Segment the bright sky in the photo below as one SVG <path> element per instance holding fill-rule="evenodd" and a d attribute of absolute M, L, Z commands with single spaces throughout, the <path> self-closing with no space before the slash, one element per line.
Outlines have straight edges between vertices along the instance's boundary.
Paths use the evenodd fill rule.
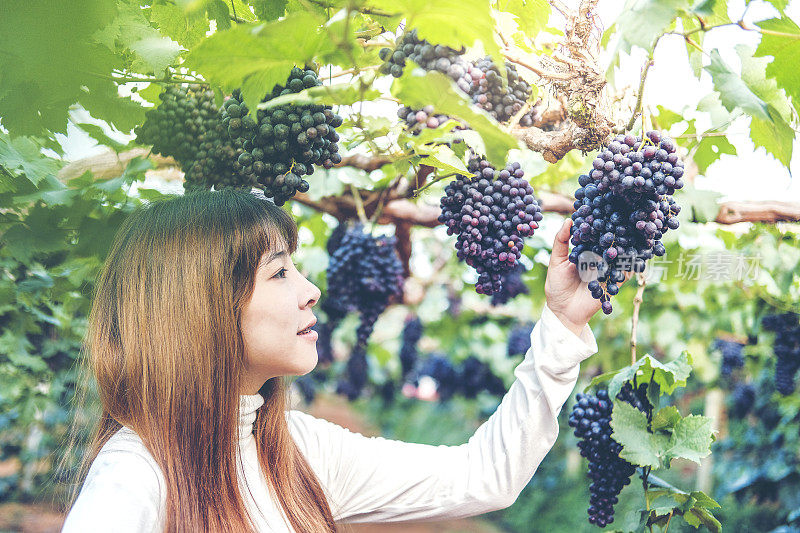
<path fill-rule="evenodd" d="M 727 129 L 729 141 L 737 148 L 737 156 L 724 155 L 708 168 L 707 176 L 698 178 L 696 185 L 700 188 L 714 189 L 725 195 L 723 199 L 744 200 L 767 200 L 800 201 L 800 182 L 791 179 L 790 172 L 762 148 L 755 150 L 749 138 L 749 118 L 741 118 L 733 122 Z M 699 82 L 690 70 L 684 42 L 680 36 L 665 36 L 660 41 L 654 57 L 655 61 L 649 72 L 645 89 L 645 105 L 653 109 L 658 105 L 680 112 L 687 118 L 698 118 L 698 131 L 711 125 L 705 118 L 706 113 L 693 113 L 698 101 L 714 90 L 710 76 L 704 71 Z M 705 35 L 704 50 L 718 48 L 724 61 L 732 68 L 738 69 L 740 65 L 734 47 L 739 43 L 757 46 L 761 35 L 734 26 L 712 30 Z M 617 77 L 619 86 L 629 85 L 637 88 L 645 56 L 643 52 L 633 56 L 630 61 L 624 62 Z M 745 23 L 751 26 L 757 21 L 778 16 L 777 11 L 769 4 L 761 0 L 753 0 L 746 14 Z M 609 27 L 620 13 L 623 2 L 600 0 L 599 15 L 605 27 Z M 745 0 L 732 0 L 727 3 L 730 20 L 738 21 L 745 9 Z M 795 138 L 791 167 L 792 173 L 800 179 L 800 142 Z M 786 13 L 795 20 L 800 20 L 800 2 L 791 1 Z"/>
<path fill-rule="evenodd" d="M 800 202 L 800 185 L 785 168 L 761 148 L 756 151 L 749 137 L 749 119 L 743 118 L 733 122 L 727 129 L 729 141 L 736 147 L 738 156 L 725 155 L 709 167 L 706 177 L 699 177 L 696 183 L 698 187 L 716 190 L 724 194 L 724 199 L 747 200 L 779 200 Z M 656 51 L 654 66 L 650 69 L 645 90 L 645 105 L 654 109 L 657 104 L 679 112 L 690 118 L 698 118 L 698 131 L 709 124 L 702 113 L 694 113 L 698 101 L 714 90 L 710 77 L 705 71 L 699 82 L 690 71 L 683 40 L 678 36 L 667 36 L 662 38 Z M 733 46 L 743 43 L 755 46 L 759 40 L 759 34 L 733 27 L 716 29 L 706 34 L 704 49 L 719 48 L 725 62 L 736 69 L 740 65 Z M 103 151 L 88 135 L 70 125 L 68 136 L 58 136 L 65 150 L 67 160 L 79 159 Z M 616 77 L 618 86 L 637 87 L 641 68 L 644 61 L 644 53 L 636 53 L 629 59 L 624 61 Z M 618 0 L 600 0 L 598 12 L 605 28 L 609 27 L 619 14 L 624 3 Z M 772 6 L 761 0 L 753 0 L 745 20 L 751 26 L 753 22 L 778 15 Z M 732 0 L 727 3 L 731 20 L 738 20 L 744 10 L 744 0 Z M 800 141 L 795 140 L 791 170 L 800 178 Z M 786 13 L 796 20 L 800 20 L 800 2 L 791 1 Z M 84 111 L 78 111 L 77 122 L 91 121 Z M 130 140 L 129 135 L 111 135 L 123 142 Z M 395 115 L 392 109 L 387 115 Z"/>

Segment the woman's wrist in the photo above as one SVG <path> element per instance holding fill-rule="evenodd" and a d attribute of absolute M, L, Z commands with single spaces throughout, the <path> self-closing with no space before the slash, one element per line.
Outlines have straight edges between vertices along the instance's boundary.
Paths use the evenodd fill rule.
<path fill-rule="evenodd" d="M 558 310 L 550 307 L 550 309 L 556 317 L 563 325 L 577 336 L 580 337 L 587 323 L 577 323 L 567 317 L 565 314 Z"/>

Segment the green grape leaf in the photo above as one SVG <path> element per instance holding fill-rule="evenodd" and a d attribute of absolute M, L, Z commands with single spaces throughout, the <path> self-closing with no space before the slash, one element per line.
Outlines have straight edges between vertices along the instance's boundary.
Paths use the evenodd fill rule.
<path fill-rule="evenodd" d="M 767 121 L 754 116 L 751 121 L 750 130 L 750 137 L 756 147 L 762 147 L 784 165 L 788 170 L 792 155 L 794 136 L 794 130 L 781 117 L 778 111 L 774 107 L 769 106 L 768 111 L 772 121 Z"/>
<path fill-rule="evenodd" d="M 496 9 L 510 13 L 516 17 L 520 30 L 525 34 L 531 36 L 537 35 L 540 31 L 546 27 L 551 10 L 549 2 L 545 0 L 497 0 Z"/>
<path fill-rule="evenodd" d="M 712 78 L 715 90 L 720 93 L 720 101 L 728 111 L 732 111 L 737 107 L 754 117 L 758 117 L 766 121 L 770 121 L 767 104 L 752 91 L 739 74 L 730 69 L 722 59 L 718 50 L 714 49 L 710 54 L 710 64 L 705 67 Z"/>
<path fill-rule="evenodd" d="M 651 118 L 659 129 L 667 130 L 677 123 L 683 122 L 685 120 L 683 116 L 661 105 L 657 105 L 658 114 Z"/>
<path fill-rule="evenodd" d="M 0 352 L 5 354 L 13 365 L 26 368 L 33 372 L 41 372 L 47 369 L 47 365 L 42 358 L 30 355 L 29 350 L 34 349 L 33 345 L 28 341 L 26 336 L 21 335 L 9 328 L 0 338 Z"/>
<path fill-rule="evenodd" d="M 172 39 L 188 50 L 198 44 L 204 37 L 209 28 L 209 22 L 204 13 L 194 11 L 188 12 L 173 4 L 154 4 L 150 9 L 151 22 L 155 24 L 161 34 Z"/>
<path fill-rule="evenodd" d="M 468 123 L 471 129 L 479 133 L 483 141 L 487 158 L 496 165 L 504 163 L 508 150 L 519 147 L 518 141 L 512 136 L 500 129 L 499 125 L 485 112 L 472 106 L 463 94 L 457 90 L 449 77 L 437 72 L 426 73 L 414 67 L 413 62 L 409 62 L 402 77 L 392 82 L 391 93 L 410 107 L 418 109 L 431 104 L 436 111 L 462 120 Z"/>
<path fill-rule="evenodd" d="M 631 463 L 640 466 L 650 466 L 657 469 L 662 466 L 661 460 L 669 444 L 669 437 L 662 434 L 649 432 L 646 414 L 625 402 L 617 401 L 614 405 L 612 413 L 611 426 L 613 430 L 612 438 L 624 447 L 619 456 Z"/>
<path fill-rule="evenodd" d="M 663 34 L 681 12 L 690 8 L 691 0 L 643 0 L 629 3 L 615 22 L 616 31 L 619 35 L 621 51 L 630 52 L 633 47 L 637 46 L 646 50 L 651 49 L 657 37 Z"/>
<path fill-rule="evenodd" d="M 87 123 L 76 123 L 77 126 L 100 144 L 109 147 L 118 153 L 129 147 L 107 136 L 101 127 L 95 124 Z"/>
<path fill-rule="evenodd" d="M 774 79 L 768 78 L 766 72 L 770 62 L 769 58 L 755 57 L 756 48 L 744 45 L 737 45 L 736 49 L 742 65 L 742 79 L 754 93 L 768 105 L 772 106 L 779 112 L 782 119 L 787 122 L 792 120 L 792 108 L 782 90 Z"/>
<path fill-rule="evenodd" d="M 706 26 L 716 25 L 730 23 L 731 21 L 728 15 L 728 4 L 726 0 L 701 0 L 689 10 L 689 14 L 702 17 L 703 21 Z M 683 23 L 685 24 L 690 20 L 697 20 L 690 17 L 683 17 Z M 689 31 L 688 27 L 684 26 L 684 31 Z"/>
<path fill-rule="evenodd" d="M 163 35 L 151 25 L 144 12 L 138 5 L 121 2 L 119 14 L 114 21 L 101 31 L 97 33 L 98 40 L 106 45 L 110 50 L 116 50 L 117 46 L 121 46 L 135 53 L 138 59 L 134 64 L 134 68 L 147 72 L 160 74 L 166 68 L 174 63 L 183 48 L 175 41 Z"/>
<path fill-rule="evenodd" d="M 397 16 L 402 13 L 402 17 L 406 19 L 406 29 L 416 29 L 420 39 L 425 39 L 433 43 L 459 49 L 463 46 L 472 47 L 479 41 L 486 53 L 492 57 L 500 70 L 504 72 L 504 59 L 494 37 L 494 21 L 491 11 L 490 3 L 484 0 L 439 0 L 433 2 L 429 0 L 369 0 L 366 5 Z"/>
<path fill-rule="evenodd" d="M 232 11 L 231 16 L 235 15 L 239 22 L 243 21 L 248 22 L 254 22 L 257 20 L 257 16 L 253 12 L 250 5 L 244 0 L 229 0 L 228 4 L 231 4 Z M 279 15 L 282 16 L 283 12 Z"/>
<path fill-rule="evenodd" d="M 241 87 L 245 101 L 250 109 L 255 109 L 259 101 L 277 84 L 285 82 L 292 67 L 309 63 L 322 48 L 330 45 L 318 28 L 324 22 L 321 17 L 308 13 L 292 13 L 281 20 L 255 25 L 241 24 L 230 30 L 214 34 L 192 50 L 184 65 L 201 73 L 206 79 L 228 91 Z M 287 39 L 286 35 L 292 35 L 293 39 Z M 235 57 L 237 61 L 231 61 L 231 57 Z"/>
<path fill-rule="evenodd" d="M 159 96 L 163 91 L 163 86 L 157 83 L 149 83 L 147 87 L 143 89 L 138 90 L 138 95 L 145 100 L 157 106 L 160 102 Z"/>
<path fill-rule="evenodd" d="M 655 431 L 665 429 L 673 429 L 677 423 L 682 418 L 676 406 L 668 406 L 661 409 L 654 414 L 651 425 L 652 430 Z"/>
<path fill-rule="evenodd" d="M 441 145 L 416 145 L 412 148 L 417 155 L 425 156 L 419 161 L 423 164 L 438 168 L 465 176 L 470 176 L 472 173 L 468 171 L 464 164 L 448 146 L 440 144 Z"/>
<path fill-rule="evenodd" d="M 723 154 L 736 155 L 736 148 L 729 142 L 725 136 L 708 136 L 702 138 L 700 142 L 698 143 L 692 156 L 692 160 L 696 163 L 701 174 L 705 174 L 709 165 L 719 159 Z"/>
<path fill-rule="evenodd" d="M 769 62 L 767 58 L 753 57 L 753 48 L 743 45 L 736 46 L 742 65 L 742 72 L 740 76 L 728 68 L 722 60 L 717 49 L 711 52 L 711 63 L 706 69 L 711 73 L 715 88 L 720 94 L 720 100 L 729 112 L 738 107 L 752 116 L 750 136 L 756 147 L 762 147 L 788 168 L 791 158 L 794 133 L 788 122 L 792 119 L 791 108 L 783 92 L 778 86 L 775 80 L 766 77 L 766 70 Z"/>
<path fill-rule="evenodd" d="M 662 363 L 647 353 L 638 359 L 636 363 L 617 371 L 603 374 L 594 378 L 586 390 L 600 388 L 601 384 L 608 388 L 609 397 L 614 398 L 619 392 L 625 382 L 630 381 L 636 376 L 638 384 L 654 382 L 659 386 L 661 394 L 672 394 L 677 387 L 685 386 L 687 379 L 691 372 L 691 356 L 685 350 L 679 357 L 667 363 Z"/>
<path fill-rule="evenodd" d="M 651 513 L 646 525 L 660 525 L 664 527 L 663 510 L 668 509 L 675 515 L 682 516 L 685 521 L 696 528 L 703 525 L 713 532 L 721 532 L 721 526 L 709 509 L 720 508 L 719 504 L 701 491 L 684 492 L 674 487 L 666 488 L 652 488 L 646 492 L 647 505 L 652 509 L 659 509 L 659 514 Z"/>
<path fill-rule="evenodd" d="M 720 533 L 722 530 L 722 526 L 718 519 L 706 508 L 697 506 L 693 506 L 685 511 L 682 516 L 687 523 L 693 527 L 698 528 L 702 525 L 706 527 L 711 533 Z"/>
<path fill-rule="evenodd" d="M 117 84 L 111 80 L 97 79 L 87 79 L 78 96 L 78 101 L 93 117 L 104 121 L 123 132 L 129 132 L 137 125 L 144 121 L 146 108 L 129 98 L 120 96 Z"/>
<path fill-rule="evenodd" d="M 800 29 L 795 22 L 786 17 L 764 20 L 757 24 L 761 29 L 782 34 L 778 35 L 765 33 L 761 34 L 761 40 L 755 52 L 756 57 L 772 56 L 772 60 L 766 65 L 766 75 L 774 79 L 779 87 L 785 90 L 786 94 L 790 96 L 795 109 L 800 112 L 800 73 L 796 67 L 797 54 L 800 53 Z"/>
<path fill-rule="evenodd" d="M 702 458 L 711 454 L 710 446 L 714 439 L 711 419 L 704 416 L 691 415 L 678 420 L 674 427 L 667 452 L 668 459 L 677 458 L 684 458 L 699 463 Z"/>
<path fill-rule="evenodd" d="M 723 195 L 716 191 L 695 188 L 693 185 L 686 183 L 681 191 L 681 202 L 685 211 L 692 213 L 692 219 L 699 223 L 703 223 L 715 220 L 719 212 L 719 199 Z"/>
<path fill-rule="evenodd" d="M 276 19 L 284 15 L 288 3 L 287 0 L 252 0 L 251 3 L 253 5 L 256 16 L 263 21 L 268 21 Z"/>
<path fill-rule="evenodd" d="M 107 25 L 114 19 L 117 9 L 116 3 L 102 0 L 87 0 L 70 5 L 69 9 L 56 9 L 50 3 L 34 2 L 21 2 L 4 9 L 0 18 L 0 70 L 3 80 L 0 92 L 0 113 L 4 127 L 14 135 L 41 135 L 43 131 L 66 132 L 69 107 L 75 103 L 89 73 L 108 75 L 113 67 L 121 65 L 119 59 L 107 48 L 98 44 L 92 37 L 99 30 Z"/>
<path fill-rule="evenodd" d="M 232 26 L 231 18 L 231 13 L 228 8 L 228 4 L 223 0 L 206 0 L 205 5 L 209 20 L 216 20 L 217 30 L 229 30 Z"/>
<path fill-rule="evenodd" d="M 31 139 L 24 137 L 11 138 L 6 134 L 0 132 L 0 166 L 10 171 L 20 171 L 32 184 L 36 185 L 49 176 L 55 176 L 60 167 L 59 161 L 41 154 L 41 146 Z"/>
<path fill-rule="evenodd" d="M 129 48 L 138 54 L 145 64 L 155 73 L 161 72 L 174 63 L 177 57 L 183 49 L 178 43 L 169 38 L 154 34 L 130 43 Z"/>

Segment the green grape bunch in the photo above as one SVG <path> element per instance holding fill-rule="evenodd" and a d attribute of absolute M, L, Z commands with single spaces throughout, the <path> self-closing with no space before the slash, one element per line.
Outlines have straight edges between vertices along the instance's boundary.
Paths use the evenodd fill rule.
<path fill-rule="evenodd" d="M 145 122 L 134 130 L 139 143 L 152 145 L 152 152 L 168 157 L 173 157 L 183 168 L 187 168 L 196 159 L 201 137 L 210 129 L 214 129 L 218 120 L 218 111 L 214 101 L 214 93 L 207 87 L 200 85 L 178 86 L 168 86 L 159 96 L 160 105 L 147 111 Z"/>

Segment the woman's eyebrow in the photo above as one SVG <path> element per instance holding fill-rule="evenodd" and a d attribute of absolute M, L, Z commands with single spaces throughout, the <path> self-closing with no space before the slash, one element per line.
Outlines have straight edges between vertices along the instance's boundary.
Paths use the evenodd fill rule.
<path fill-rule="evenodd" d="M 272 252 L 269 256 L 265 256 L 262 260 L 261 266 L 266 267 L 270 263 L 276 259 L 287 254 L 285 250 L 278 251 Z"/>

